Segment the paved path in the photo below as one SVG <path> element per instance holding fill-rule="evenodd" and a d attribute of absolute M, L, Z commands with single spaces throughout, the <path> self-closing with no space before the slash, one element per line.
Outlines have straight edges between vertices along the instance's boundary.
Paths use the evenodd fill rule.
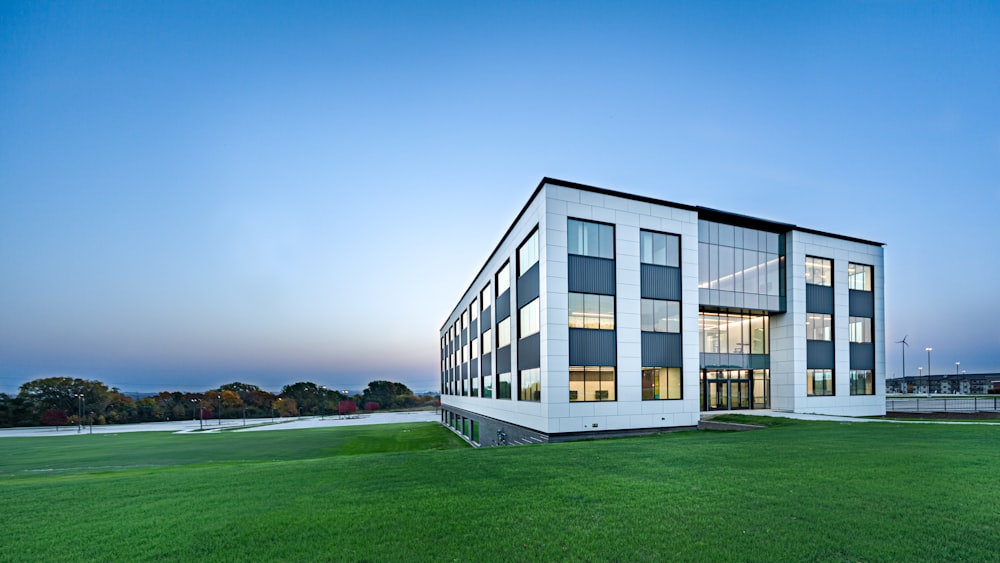
<path fill-rule="evenodd" d="M 435 411 L 407 411 L 365 414 L 348 417 L 333 416 L 317 417 L 277 418 L 272 423 L 270 418 L 247 419 L 245 428 L 242 419 L 225 419 L 220 426 L 217 420 L 204 421 L 204 432 L 199 432 L 199 422 L 190 420 L 148 423 L 92 426 L 92 434 L 116 434 L 130 432 L 152 432 L 195 433 L 217 432 L 221 430 L 248 431 L 278 430 L 396 423 L 415 422 L 438 422 L 441 416 Z M 0 429 L 0 438 L 11 437 L 66 436 L 79 434 L 76 426 L 63 426 L 58 428 L 52 427 L 37 427 Z M 87 434 L 91 433 L 91 427 L 86 426 L 82 433 Z"/>

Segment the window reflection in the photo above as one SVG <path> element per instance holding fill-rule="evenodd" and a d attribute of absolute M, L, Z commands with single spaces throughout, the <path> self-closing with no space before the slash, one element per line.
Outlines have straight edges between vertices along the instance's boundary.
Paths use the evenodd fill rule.
<path fill-rule="evenodd" d="M 576 328 L 608 330 L 613 330 L 615 326 L 614 296 L 578 293 L 568 293 L 569 328 Z"/>
<path fill-rule="evenodd" d="M 807 369 L 807 394 L 810 396 L 831 396 L 835 394 L 834 389 L 833 370 L 829 369 Z"/>
<path fill-rule="evenodd" d="M 781 273 L 783 268 L 781 235 L 772 233 L 706 221 L 699 221 L 699 286 L 702 304 L 732 307 L 740 307 L 776 310 L 780 308 L 780 297 L 784 294 Z"/>
<path fill-rule="evenodd" d="M 499 270 L 496 277 L 497 295 L 499 297 L 509 290 L 510 286 L 510 280 L 509 261 Z"/>
<path fill-rule="evenodd" d="M 680 302 L 676 301 L 672 301 L 651 299 L 641 299 L 641 330 L 647 332 L 659 332 L 680 333 Z"/>
<path fill-rule="evenodd" d="M 540 367 L 520 371 L 519 400 L 524 401 L 540 401 L 541 397 L 540 384 Z"/>
<path fill-rule="evenodd" d="M 518 253 L 518 275 L 521 276 L 536 263 L 538 262 L 539 253 L 538 236 L 538 230 L 536 229 L 521 246 Z"/>
<path fill-rule="evenodd" d="M 807 256 L 805 260 L 805 282 L 809 284 L 825 286 L 832 286 L 832 260 L 829 259 Z"/>
<path fill-rule="evenodd" d="M 874 374 L 872 370 L 850 370 L 850 395 L 874 395 Z"/>
<path fill-rule="evenodd" d="M 578 255 L 610 259 L 614 259 L 614 228 L 610 225 L 573 219 L 569 219 L 567 237 L 568 253 Z"/>
<path fill-rule="evenodd" d="M 828 314 L 812 313 L 807 313 L 806 318 L 806 336 L 807 340 L 832 341 L 832 315 Z"/>
<path fill-rule="evenodd" d="M 848 270 L 848 279 L 849 289 L 861 291 L 872 291 L 872 266 L 852 263 L 849 263 Z"/>
<path fill-rule="evenodd" d="M 674 267 L 679 267 L 680 263 L 679 236 L 643 230 L 640 234 L 640 259 L 642 263 Z"/>
<path fill-rule="evenodd" d="M 868 343 L 872 342 L 872 319 L 865 317 L 852 317 L 849 317 L 849 334 L 850 342 L 859 343 Z"/>
<path fill-rule="evenodd" d="M 767 316 L 756 315 L 727 314 L 702 312 L 699 316 L 700 351 L 704 353 L 723 354 L 769 354 L 769 320 Z"/>
<path fill-rule="evenodd" d="M 523 338 L 539 332 L 539 298 L 536 298 L 520 309 L 519 314 L 519 337 Z"/>

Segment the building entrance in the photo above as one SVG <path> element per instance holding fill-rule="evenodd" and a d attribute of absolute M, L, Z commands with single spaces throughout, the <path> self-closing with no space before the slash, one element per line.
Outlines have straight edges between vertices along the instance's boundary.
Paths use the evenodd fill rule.
<path fill-rule="evenodd" d="M 769 408 L 769 370 L 709 369 L 702 369 L 701 374 L 701 409 L 705 411 L 755 409 Z"/>

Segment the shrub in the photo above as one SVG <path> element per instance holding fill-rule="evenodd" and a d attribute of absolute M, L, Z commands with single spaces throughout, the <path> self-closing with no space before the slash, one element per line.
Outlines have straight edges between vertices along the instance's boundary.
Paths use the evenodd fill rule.
<path fill-rule="evenodd" d="M 43 425 L 52 426 L 57 426 L 66 425 L 68 422 L 68 418 L 66 412 L 61 409 L 48 409 L 43 415 L 41 421 Z"/>
<path fill-rule="evenodd" d="M 357 411 L 357 407 L 356 403 L 352 400 L 341 400 L 338 405 L 338 411 L 340 415 L 352 414 Z"/>
<path fill-rule="evenodd" d="M 365 411 L 369 411 L 370 412 L 378 410 L 380 406 L 378 402 L 370 401 L 365 403 L 364 408 Z"/>

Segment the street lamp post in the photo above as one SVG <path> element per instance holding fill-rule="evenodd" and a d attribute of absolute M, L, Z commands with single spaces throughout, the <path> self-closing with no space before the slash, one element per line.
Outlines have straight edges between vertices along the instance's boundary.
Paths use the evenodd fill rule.
<path fill-rule="evenodd" d="M 930 354 L 932 350 L 931 346 L 924 349 L 927 351 L 928 359 L 928 398 L 931 394 L 931 382 L 930 384 L 931 376 L 931 365 Z"/>
<path fill-rule="evenodd" d="M 321 416 L 321 420 L 323 420 L 325 416 L 325 398 L 326 386 L 320 386 L 320 396 Z"/>
<path fill-rule="evenodd" d="M 960 362 L 958 361 L 955 362 L 956 370 L 956 375 L 959 375 L 959 372 Z"/>
<path fill-rule="evenodd" d="M 192 421 L 194 422 L 196 419 L 196 406 L 197 400 L 195 399 L 189 399 L 192 404 Z"/>
<path fill-rule="evenodd" d="M 919 380 L 922 379 L 923 367 L 921 366 L 919 367 L 918 368 L 918 379 L 916 385 L 916 392 L 918 392 L 919 384 Z"/>
<path fill-rule="evenodd" d="M 222 408 L 221 394 L 219 394 L 218 397 L 219 412 L 218 417 L 218 425 L 221 426 Z"/>
<path fill-rule="evenodd" d="M 73 395 L 78 398 L 78 434 L 82 433 L 83 423 L 83 400 L 84 396 L 81 392 Z"/>

